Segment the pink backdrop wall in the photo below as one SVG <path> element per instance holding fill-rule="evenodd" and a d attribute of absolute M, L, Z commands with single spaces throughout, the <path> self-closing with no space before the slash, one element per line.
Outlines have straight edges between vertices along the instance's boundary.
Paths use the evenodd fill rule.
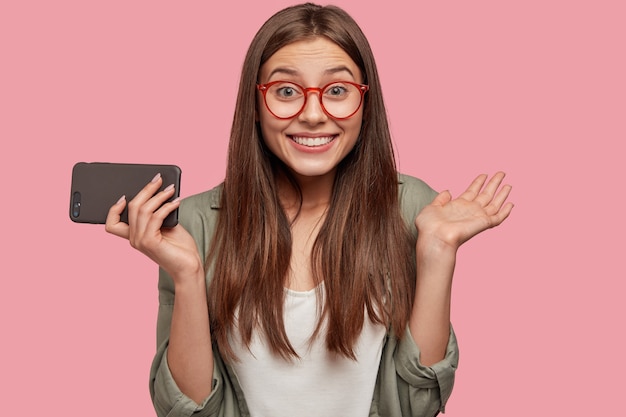
<path fill-rule="evenodd" d="M 447 416 L 618 415 L 623 400 L 624 302 L 624 142 L 626 138 L 626 11 L 621 1 L 491 0 L 430 2 L 337 0 L 359 21 L 369 38 L 378 61 L 401 170 L 420 177 L 438 189 L 449 188 L 456 196 L 477 173 L 505 170 L 513 186 L 514 213 L 504 225 L 474 239 L 461 249 L 454 291 L 453 319 L 462 349 L 456 387 L 448 406 Z M 221 181 L 239 73 L 245 49 L 262 21 L 291 1 L 221 2 L 218 6 L 203 2 L 119 1 L 57 1 L 5 1 L 0 4 L 0 136 L 2 140 L 2 299 L 0 303 L 3 415 L 36 415 L 45 410 L 61 415 L 153 415 L 147 387 L 148 370 L 155 346 L 156 267 L 121 240 L 106 234 L 100 226 L 73 224 L 68 217 L 70 174 L 75 161 L 176 163 L 183 169 L 182 195 L 191 195 Z"/>

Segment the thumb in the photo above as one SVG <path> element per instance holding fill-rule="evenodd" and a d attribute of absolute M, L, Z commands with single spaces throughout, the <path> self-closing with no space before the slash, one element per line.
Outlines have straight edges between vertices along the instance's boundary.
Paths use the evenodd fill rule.
<path fill-rule="evenodd" d="M 431 204 L 435 205 L 442 206 L 446 204 L 451 201 L 452 197 L 450 192 L 448 190 L 444 190 L 437 195 Z"/>

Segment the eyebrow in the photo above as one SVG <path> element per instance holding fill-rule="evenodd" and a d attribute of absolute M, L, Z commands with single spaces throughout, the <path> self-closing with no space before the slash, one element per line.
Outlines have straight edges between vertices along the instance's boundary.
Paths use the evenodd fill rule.
<path fill-rule="evenodd" d="M 268 76 L 268 79 L 271 79 L 273 75 L 278 74 L 283 74 L 291 76 L 295 76 L 299 75 L 299 71 L 291 68 L 283 67 L 278 67 L 272 70 Z M 346 66 L 341 65 L 339 66 L 330 68 L 325 70 L 324 73 L 326 75 L 330 75 L 345 71 L 351 75 L 353 79 L 356 79 L 352 71 Z"/>

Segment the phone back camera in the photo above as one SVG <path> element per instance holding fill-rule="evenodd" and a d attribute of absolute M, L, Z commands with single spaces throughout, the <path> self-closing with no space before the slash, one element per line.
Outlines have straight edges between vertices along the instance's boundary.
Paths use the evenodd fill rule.
<path fill-rule="evenodd" d="M 72 200 L 72 216 L 76 218 L 80 216 L 81 198 L 81 194 L 78 192 L 74 192 Z"/>

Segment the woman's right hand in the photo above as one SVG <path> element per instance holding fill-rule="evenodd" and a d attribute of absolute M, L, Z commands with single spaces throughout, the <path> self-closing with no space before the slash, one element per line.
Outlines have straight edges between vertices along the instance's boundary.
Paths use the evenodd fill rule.
<path fill-rule="evenodd" d="M 179 224 L 172 228 L 162 228 L 163 220 L 180 205 L 180 200 L 167 201 L 174 193 L 173 184 L 159 193 L 162 182 L 162 177 L 158 173 L 128 204 L 128 224 L 121 221 L 120 217 L 126 205 L 126 199 L 123 195 L 119 201 L 110 208 L 106 221 L 105 230 L 109 233 L 127 239 L 132 247 L 143 253 L 168 272 L 175 282 L 186 276 L 195 276 L 203 270 L 203 263 L 199 255 L 195 241 L 189 233 Z"/>

